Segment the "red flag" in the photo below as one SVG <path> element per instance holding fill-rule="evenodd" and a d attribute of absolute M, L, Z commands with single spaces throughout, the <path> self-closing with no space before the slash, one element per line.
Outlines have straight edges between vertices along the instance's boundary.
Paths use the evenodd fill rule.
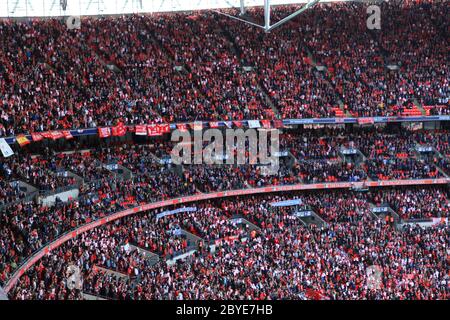
<path fill-rule="evenodd" d="M 241 128 L 243 127 L 243 123 L 240 121 L 235 121 L 232 123 L 234 123 L 236 127 Z"/>
<path fill-rule="evenodd" d="M 161 127 L 159 125 L 155 124 L 152 124 L 147 126 L 148 136 L 160 136 L 162 135 L 161 131 Z"/>
<path fill-rule="evenodd" d="M 282 120 L 276 120 L 272 121 L 274 122 L 274 127 L 278 129 L 280 128 L 284 128 L 284 125 Z"/>
<path fill-rule="evenodd" d="M 262 120 L 260 121 L 263 127 L 263 128 L 267 128 L 267 129 L 271 128 L 271 121 L 269 120 Z"/>
<path fill-rule="evenodd" d="M 177 128 L 181 131 L 183 132 L 188 131 L 188 129 L 187 124 L 177 124 Z"/>
<path fill-rule="evenodd" d="M 106 138 L 111 136 L 111 129 L 108 127 L 104 127 L 106 128 L 98 128 L 98 134 L 100 138 Z"/>
<path fill-rule="evenodd" d="M 42 134 L 38 133 L 31 133 L 32 139 L 35 142 L 42 141 L 44 138 Z"/>
<path fill-rule="evenodd" d="M 310 289 L 306 289 L 305 293 L 308 298 L 308 299 L 313 300 L 321 300 L 321 293 L 316 290 Z"/>
<path fill-rule="evenodd" d="M 160 125 L 160 130 L 162 134 L 169 133 L 171 132 L 170 124 L 160 124 L 159 127 Z"/>
<path fill-rule="evenodd" d="M 63 136 L 64 134 L 65 139 L 69 140 L 74 138 L 70 131 L 68 130 L 64 130 L 66 131 L 62 131 Z"/>
<path fill-rule="evenodd" d="M 41 134 L 44 138 L 48 139 L 52 139 L 52 135 L 51 132 L 42 132 Z"/>
<path fill-rule="evenodd" d="M 56 140 L 64 137 L 64 134 L 62 132 L 58 131 L 53 131 L 49 133 L 51 134 L 50 135 L 52 140 Z"/>
<path fill-rule="evenodd" d="M 27 138 L 26 136 L 22 134 L 23 135 L 18 135 L 16 138 L 16 139 L 18 143 L 21 147 L 25 146 L 31 143 Z"/>
<path fill-rule="evenodd" d="M 124 125 L 124 124 L 120 122 L 119 124 L 118 124 L 114 127 L 112 127 L 112 136 L 118 136 L 120 137 L 125 135 L 127 131 L 127 129 Z"/>
<path fill-rule="evenodd" d="M 135 134 L 141 136 L 146 136 L 147 134 L 147 127 L 144 125 L 139 125 L 135 127 Z"/>
<path fill-rule="evenodd" d="M 358 124 L 374 124 L 374 118 L 358 118 Z"/>

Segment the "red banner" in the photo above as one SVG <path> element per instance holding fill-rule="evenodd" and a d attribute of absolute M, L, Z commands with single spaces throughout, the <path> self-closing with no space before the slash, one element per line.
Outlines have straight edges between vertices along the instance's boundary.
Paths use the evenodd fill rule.
<path fill-rule="evenodd" d="M 98 128 L 98 134 L 100 138 L 106 138 L 111 136 L 111 129 L 107 127 L 103 128 Z"/>
<path fill-rule="evenodd" d="M 240 121 L 235 121 L 233 122 L 236 127 L 241 128 L 243 127 L 243 123 Z"/>
<path fill-rule="evenodd" d="M 374 124 L 374 118 L 358 118 L 358 124 Z"/>
<path fill-rule="evenodd" d="M 52 135 L 51 132 L 42 132 L 41 135 L 46 139 L 52 139 Z"/>
<path fill-rule="evenodd" d="M 40 133 L 32 133 L 31 136 L 32 136 L 32 140 L 35 142 L 38 142 L 43 140 L 44 138 L 42 134 Z"/>
<path fill-rule="evenodd" d="M 152 124 L 147 126 L 148 136 L 160 136 L 167 132 L 166 131 L 165 125 L 157 124 Z M 170 131 L 170 126 L 169 129 Z"/>
<path fill-rule="evenodd" d="M 66 130 L 61 132 L 64 134 L 62 135 L 66 138 L 65 139 L 69 140 L 74 138 L 70 131 Z"/>
<path fill-rule="evenodd" d="M 280 128 L 284 128 L 284 125 L 282 120 L 276 120 L 272 121 L 274 122 L 274 127 L 278 129 Z"/>
<path fill-rule="evenodd" d="M 170 124 L 160 124 L 161 131 L 163 134 L 170 133 L 171 131 Z"/>
<path fill-rule="evenodd" d="M 139 125 L 135 127 L 135 134 L 141 136 L 147 136 L 147 126 L 143 125 Z"/>
<path fill-rule="evenodd" d="M 219 126 L 219 122 L 210 122 L 209 125 L 211 128 L 218 128 Z"/>
<path fill-rule="evenodd" d="M 188 127 L 187 124 L 177 124 L 178 131 L 179 130 L 183 132 L 184 132 L 188 131 Z"/>
<path fill-rule="evenodd" d="M 262 120 L 260 121 L 264 129 L 265 128 L 270 129 L 271 127 L 271 121 L 269 120 Z"/>
<path fill-rule="evenodd" d="M 60 139 L 64 137 L 64 134 L 62 132 L 58 131 L 52 131 L 51 133 L 50 131 L 50 136 L 52 140 L 56 140 Z"/>
<path fill-rule="evenodd" d="M 114 127 L 111 128 L 112 137 L 113 136 L 120 137 L 125 135 L 127 131 L 127 129 L 123 123 L 120 123 Z"/>

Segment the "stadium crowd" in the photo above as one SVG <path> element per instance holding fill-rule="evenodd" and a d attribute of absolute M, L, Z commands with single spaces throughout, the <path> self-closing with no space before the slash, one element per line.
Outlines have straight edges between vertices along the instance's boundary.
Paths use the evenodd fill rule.
<path fill-rule="evenodd" d="M 379 129 L 357 129 L 353 132 L 346 132 L 342 129 L 324 130 L 285 131 L 281 136 L 280 147 L 286 154 L 279 158 L 280 166 L 279 170 L 271 175 L 264 174 L 263 168 L 255 165 L 225 166 L 213 165 L 207 166 L 185 165 L 180 169 L 170 163 L 170 154 L 174 144 L 169 141 L 161 140 L 139 144 L 131 142 L 82 148 L 76 144 L 66 147 L 74 149 L 59 150 L 60 147 L 49 147 L 36 151 L 26 149 L 17 151 L 17 155 L 4 159 L 0 164 L 1 183 L 5 185 L 0 194 L 0 199 L 8 198 L 10 203 L 23 197 L 26 193 L 13 186 L 15 181 L 22 181 L 31 185 L 43 192 L 57 191 L 61 188 L 77 188 L 81 183 L 118 177 L 120 171 L 127 170 L 141 183 L 150 183 L 152 187 L 166 197 L 198 191 L 205 192 L 272 185 L 282 185 L 300 183 L 365 181 L 368 177 L 377 180 L 434 178 L 444 176 L 437 168 L 442 166 L 444 173 L 447 169 L 445 159 L 448 147 L 448 131 L 416 131 L 390 132 Z M 358 149 L 368 158 L 361 163 L 348 161 L 339 153 L 344 149 Z M 433 148 L 423 156 L 419 151 L 420 146 Z M 160 185 L 161 181 L 174 187 L 173 191 Z"/>
<path fill-rule="evenodd" d="M 448 217 L 450 214 L 450 204 L 447 198 L 448 192 L 440 188 L 423 188 L 418 187 L 414 188 L 403 190 L 399 189 L 383 190 L 379 190 L 372 195 L 374 203 L 378 205 L 385 204 L 389 204 L 402 219 L 411 219 L 437 217 Z"/>
<path fill-rule="evenodd" d="M 62 129 L 202 120 L 215 121 L 224 120 L 450 114 L 446 38 L 448 8 L 443 4 L 383 3 L 383 32 L 367 31 L 363 4 L 320 4 L 269 34 L 211 12 L 83 18 L 81 30 L 69 30 L 56 18 L 23 22 L 0 19 L 0 137 Z M 235 197 L 192 203 L 193 209 L 174 213 L 176 205 L 123 218 L 82 234 L 45 255 L 24 274 L 8 296 L 13 299 L 85 299 L 89 295 L 110 299 L 450 299 L 447 224 L 425 228 L 378 219 L 374 208 L 388 206 L 400 217 L 400 222 L 450 218 L 448 186 L 409 186 L 355 190 L 323 190 Z M 144 138 L 132 133 L 119 139 L 75 138 L 63 142 L 45 141 L 14 149 L 15 155 L 0 159 L 0 284 L 4 286 L 17 269 L 34 253 L 73 229 L 138 205 L 201 193 L 281 185 L 438 178 L 450 176 L 448 129 L 428 130 L 388 124 L 384 127 L 345 126 L 319 129 L 285 128 L 281 136 L 280 168 L 271 175 L 260 165 L 174 165 L 169 158 L 174 144 L 166 138 Z M 73 265 L 82 270 L 82 288 L 70 288 L 66 278 Z M 373 288 L 365 271 L 375 265 L 382 273 L 381 283 Z M 76 190 L 75 196 L 46 203 L 42 198 Z M 295 207 L 274 207 L 271 203 L 296 198 L 302 203 Z M 275 20 L 285 16 L 294 8 L 281 6 L 272 9 Z M 245 17 L 257 21 L 262 15 L 261 9 L 249 9 Z M 312 211 L 316 225 L 296 214 Z M 344 154 L 348 148 L 355 157 Z"/>
<path fill-rule="evenodd" d="M 384 3 L 383 32 L 367 32 L 363 4 L 320 4 L 269 34 L 213 13 L 139 15 L 83 19 L 81 30 L 68 30 L 63 22 L 55 19 L 35 20 L 27 22 L 0 21 L 0 37 L 3 50 L 0 54 L 0 136 L 57 129 L 78 128 L 112 125 L 121 119 L 128 125 L 166 121 L 271 119 L 277 115 L 286 118 L 349 116 L 449 114 L 448 66 L 446 62 L 445 3 L 438 2 L 431 5 Z M 274 17 L 285 17 L 293 8 L 281 6 L 273 9 Z M 258 8 L 248 12 L 249 17 L 256 20 L 262 15 Z M 325 67 L 325 71 L 317 70 L 316 65 Z"/>
<path fill-rule="evenodd" d="M 88 294 L 103 298 L 120 300 L 131 299 L 255 299 L 259 300 L 272 299 L 447 299 L 449 294 L 446 273 L 446 228 L 441 226 L 425 229 L 418 227 L 407 226 L 402 230 L 397 230 L 382 220 L 374 220 L 366 216 L 355 222 L 332 224 L 322 227 L 312 225 L 306 226 L 297 218 L 284 210 L 269 214 L 259 213 L 262 204 L 252 207 L 244 200 L 234 204 L 236 208 L 248 208 L 264 219 L 264 225 L 261 229 L 230 241 L 223 241 L 213 247 L 198 247 L 197 252 L 179 260 L 174 264 L 164 259 L 157 263 L 152 263 L 139 251 L 129 249 L 128 238 L 133 229 L 128 223 L 121 221 L 88 232 L 56 249 L 46 256 L 24 275 L 10 294 L 13 299 L 83 299 Z M 82 286 L 77 288 L 66 286 L 67 269 L 72 265 L 81 269 Z M 367 275 L 367 268 L 375 266 L 380 270 L 380 282 L 371 282 Z"/>
<path fill-rule="evenodd" d="M 53 207 L 40 206 L 33 203 L 26 203 L 2 210 L 0 217 L 2 226 L 6 226 L 0 239 L 5 253 L 0 264 L 1 281 L 5 281 L 18 265 L 33 252 L 62 234 L 78 226 L 151 200 L 152 190 L 132 182 L 115 181 L 101 184 L 97 190 L 93 185 L 91 190 L 86 190 L 80 198 L 68 203 L 58 203 Z M 315 192 L 296 195 L 302 200 L 302 205 L 313 210 L 321 217 L 329 222 L 355 222 L 370 214 L 370 203 L 373 199 L 374 204 L 387 202 L 405 219 L 449 216 L 448 190 L 422 187 L 406 189 L 382 190 L 369 197 L 362 193 L 353 193 L 346 191 L 337 191 Z M 235 206 L 232 201 L 224 200 L 220 207 L 223 211 L 210 210 L 202 207 L 198 212 L 186 215 L 186 220 L 172 221 L 172 227 L 160 227 L 167 222 L 164 219 L 156 223 L 150 222 L 161 228 L 162 232 L 173 229 L 174 224 L 195 235 L 203 237 L 207 242 L 232 236 L 233 224 L 226 223 L 226 219 L 236 214 L 240 214 L 252 222 L 264 226 L 264 219 L 248 210 L 246 206 L 258 208 L 258 204 L 269 207 L 266 199 L 254 197 L 252 202 L 247 200 L 246 205 L 240 208 Z M 154 245 L 162 243 L 155 232 L 147 228 L 143 235 L 137 231 L 133 236 L 133 242 L 142 243 L 158 252 L 175 252 L 180 243 L 176 241 L 174 246 L 156 250 Z M 136 217 L 136 230 L 142 229 L 140 217 Z M 144 235 L 148 233 L 156 238 L 151 241 Z M 269 211 L 260 210 L 264 213 Z"/>

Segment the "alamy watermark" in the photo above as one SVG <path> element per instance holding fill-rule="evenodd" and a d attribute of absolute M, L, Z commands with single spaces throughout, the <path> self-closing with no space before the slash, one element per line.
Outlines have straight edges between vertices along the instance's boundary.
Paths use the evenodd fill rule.
<path fill-rule="evenodd" d="M 215 129 L 208 129 L 206 130 L 194 130 L 193 133 L 185 130 L 176 130 L 172 132 L 171 140 L 177 143 L 171 153 L 172 163 L 177 165 L 190 164 L 201 165 L 199 164 L 214 165 L 260 165 L 262 169 L 261 173 L 267 175 L 274 175 L 278 173 L 279 167 L 279 130 L 275 129 L 227 129 L 223 130 Z"/>
<path fill-rule="evenodd" d="M 66 271 L 66 287 L 70 290 L 82 290 L 82 284 L 83 284 L 81 272 L 78 266 L 74 265 L 69 265 Z"/>
<path fill-rule="evenodd" d="M 369 290 L 380 290 L 382 287 L 382 280 L 383 272 L 380 266 L 376 265 L 371 265 L 373 266 L 369 266 L 366 270 L 366 285 Z"/>
<path fill-rule="evenodd" d="M 366 25 L 369 30 L 373 30 L 375 29 L 380 30 L 381 28 L 381 8 L 377 5 L 371 5 L 367 8 L 366 13 L 370 15 L 369 16 L 366 21 Z"/>
<path fill-rule="evenodd" d="M 81 17 L 79 16 L 69 16 L 66 20 L 66 25 L 69 30 L 74 30 L 81 29 Z"/>
<path fill-rule="evenodd" d="M 358 2 L 369 5 L 366 9 L 366 13 L 368 16 L 366 20 L 366 25 L 367 29 L 372 30 L 380 30 L 381 28 L 381 7 L 378 5 L 384 2 L 388 2 L 388 0 L 354 0 L 354 2 Z"/>

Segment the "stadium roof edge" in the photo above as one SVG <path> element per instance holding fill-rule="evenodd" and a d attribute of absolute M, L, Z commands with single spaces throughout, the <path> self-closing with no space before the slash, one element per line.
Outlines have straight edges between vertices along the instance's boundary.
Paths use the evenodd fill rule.
<path fill-rule="evenodd" d="M 163 0 L 144 1 L 140 0 L 35 0 L 0 0 L 0 18 L 52 17 L 71 16 L 117 15 L 139 13 L 175 12 L 235 8 L 240 8 L 241 4 L 241 0 L 195 0 L 191 1 Z M 311 0 L 270 0 L 270 5 L 306 4 Z M 264 6 L 264 0 L 242 0 L 243 4 L 247 7 Z M 323 0 L 320 2 L 347 2 L 352 0 Z M 360 3 L 366 0 L 359 0 Z"/>

